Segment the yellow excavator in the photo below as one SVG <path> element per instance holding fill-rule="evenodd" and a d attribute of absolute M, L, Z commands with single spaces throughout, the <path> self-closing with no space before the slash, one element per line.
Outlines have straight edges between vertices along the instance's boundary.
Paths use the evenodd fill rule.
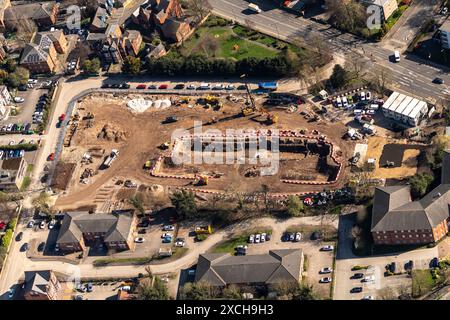
<path fill-rule="evenodd" d="M 204 186 L 208 185 L 208 178 L 209 180 L 208 176 L 204 175 L 197 175 L 194 183 L 197 186 Z"/>
<path fill-rule="evenodd" d="M 262 115 L 266 115 L 266 118 L 265 123 L 269 125 L 274 124 L 278 122 L 278 117 L 277 115 L 273 115 L 271 114 L 263 108 L 256 105 L 255 102 L 248 85 L 245 81 L 245 85 L 247 93 L 247 98 L 246 105 L 242 110 L 241 112 L 244 117 L 254 114 L 256 112 L 261 112 Z M 242 75 L 241 78 L 245 78 L 245 75 Z"/>

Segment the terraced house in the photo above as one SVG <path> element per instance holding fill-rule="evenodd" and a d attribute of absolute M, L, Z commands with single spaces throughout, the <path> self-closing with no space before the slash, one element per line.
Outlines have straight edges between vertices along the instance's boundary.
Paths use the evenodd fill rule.
<path fill-rule="evenodd" d="M 61 253 L 66 254 L 85 250 L 89 246 L 96 247 L 105 245 L 108 250 L 124 251 L 134 249 L 134 236 L 137 224 L 137 219 L 132 209 L 123 211 L 114 211 L 110 214 L 103 213 L 95 214 L 91 214 L 87 212 L 69 212 L 65 214 L 57 239 L 56 246 Z"/>
<path fill-rule="evenodd" d="M 381 187 L 376 189 L 372 214 L 372 221 L 371 230 L 375 245 L 423 244 L 436 242 L 443 238 L 448 232 L 450 220 L 450 150 L 447 150 L 444 154 L 442 169 L 441 184 L 430 192 L 424 197 L 417 201 L 411 201 L 410 190 L 410 186 L 395 186 Z"/>

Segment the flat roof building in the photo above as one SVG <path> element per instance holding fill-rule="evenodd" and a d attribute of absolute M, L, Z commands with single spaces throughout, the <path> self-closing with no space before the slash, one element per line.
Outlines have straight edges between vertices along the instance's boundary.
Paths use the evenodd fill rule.
<path fill-rule="evenodd" d="M 426 102 L 413 98 L 397 92 L 393 92 L 383 105 L 382 108 L 384 116 L 390 118 L 400 121 L 410 126 L 418 126 L 420 119 L 426 115 L 428 111 L 428 107 Z"/>

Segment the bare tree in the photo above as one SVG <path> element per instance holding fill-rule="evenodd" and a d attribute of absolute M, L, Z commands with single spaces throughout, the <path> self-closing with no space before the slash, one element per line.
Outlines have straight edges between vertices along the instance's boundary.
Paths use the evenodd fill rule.
<path fill-rule="evenodd" d="M 209 3 L 208 0 L 188 0 L 184 2 L 186 6 L 189 13 L 190 12 L 195 18 L 196 16 L 197 23 L 203 20 L 209 13 L 212 9 L 212 7 Z"/>

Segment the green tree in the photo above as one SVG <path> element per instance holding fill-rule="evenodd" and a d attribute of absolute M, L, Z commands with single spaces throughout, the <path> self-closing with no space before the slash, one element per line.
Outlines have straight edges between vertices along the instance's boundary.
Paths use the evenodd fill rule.
<path fill-rule="evenodd" d="M 184 300 L 205 300 L 212 299 L 218 296 L 219 293 L 217 289 L 210 284 L 209 282 L 205 281 L 200 281 L 198 282 L 185 284 L 181 291 L 180 297 Z"/>
<path fill-rule="evenodd" d="M 26 84 L 29 78 L 30 74 L 28 69 L 21 67 L 17 67 L 14 72 L 13 72 L 9 74 L 8 83 L 11 87 L 17 87 L 22 84 Z"/>
<path fill-rule="evenodd" d="M 3 84 L 7 83 L 7 80 L 9 76 L 9 73 L 6 71 L 2 69 L 0 69 L 0 83 Z"/>
<path fill-rule="evenodd" d="M 303 214 L 305 210 L 303 203 L 299 197 L 293 195 L 289 197 L 287 201 L 287 213 L 291 216 L 298 216 Z"/>
<path fill-rule="evenodd" d="M 98 58 L 94 58 L 92 59 L 88 59 L 83 62 L 82 66 L 82 70 L 88 73 L 95 74 L 96 74 L 99 72 L 101 65 L 100 61 Z"/>
<path fill-rule="evenodd" d="M 195 195 L 190 191 L 181 190 L 183 191 L 179 191 L 175 192 L 170 198 L 172 204 L 175 208 L 179 217 L 183 219 L 191 219 L 196 217 L 198 211 L 197 206 L 195 200 Z"/>
<path fill-rule="evenodd" d="M 422 197 L 426 194 L 431 183 L 433 182 L 434 178 L 431 174 L 425 173 L 420 173 L 413 176 L 409 179 L 409 182 L 411 186 L 411 191 L 414 198 L 418 198 Z"/>
<path fill-rule="evenodd" d="M 138 296 L 139 300 L 169 300 L 169 295 L 168 290 L 166 285 L 158 276 L 154 276 L 153 278 L 147 279 L 142 280 L 138 287 Z"/>
<path fill-rule="evenodd" d="M 122 67 L 122 72 L 130 74 L 135 75 L 139 74 L 141 70 L 141 62 L 140 58 L 137 57 L 127 56 L 124 61 Z"/>
<path fill-rule="evenodd" d="M 332 86 L 337 89 L 344 87 L 348 82 L 348 77 L 349 79 L 348 72 L 340 65 L 338 64 L 334 66 L 332 75 L 331 75 L 330 79 L 329 79 Z"/>
<path fill-rule="evenodd" d="M 8 247 L 11 242 L 13 235 L 13 230 L 11 229 L 7 229 L 1 240 L 1 245 L 4 247 Z"/>
<path fill-rule="evenodd" d="M 37 197 L 32 200 L 32 205 L 39 211 L 44 213 L 48 215 L 52 215 L 53 214 L 52 210 L 50 206 L 50 195 L 45 192 L 41 192 Z"/>
<path fill-rule="evenodd" d="M 145 214 L 144 203 L 144 198 L 141 192 L 136 194 L 129 198 L 130 205 L 131 203 L 135 209 L 136 208 L 141 214 Z"/>
<path fill-rule="evenodd" d="M 9 72 L 14 72 L 17 66 L 17 62 L 15 60 L 11 59 L 7 59 L 4 63 L 4 65 L 5 69 Z"/>
<path fill-rule="evenodd" d="M 239 300 L 242 299 L 242 295 L 239 288 L 235 285 L 229 285 L 223 290 L 222 294 L 222 298 L 227 299 Z"/>
<path fill-rule="evenodd" d="M 270 291 L 276 292 L 279 299 L 284 300 L 317 300 L 318 298 L 314 291 L 312 286 L 292 281 L 286 281 L 277 283 L 270 286 Z"/>

